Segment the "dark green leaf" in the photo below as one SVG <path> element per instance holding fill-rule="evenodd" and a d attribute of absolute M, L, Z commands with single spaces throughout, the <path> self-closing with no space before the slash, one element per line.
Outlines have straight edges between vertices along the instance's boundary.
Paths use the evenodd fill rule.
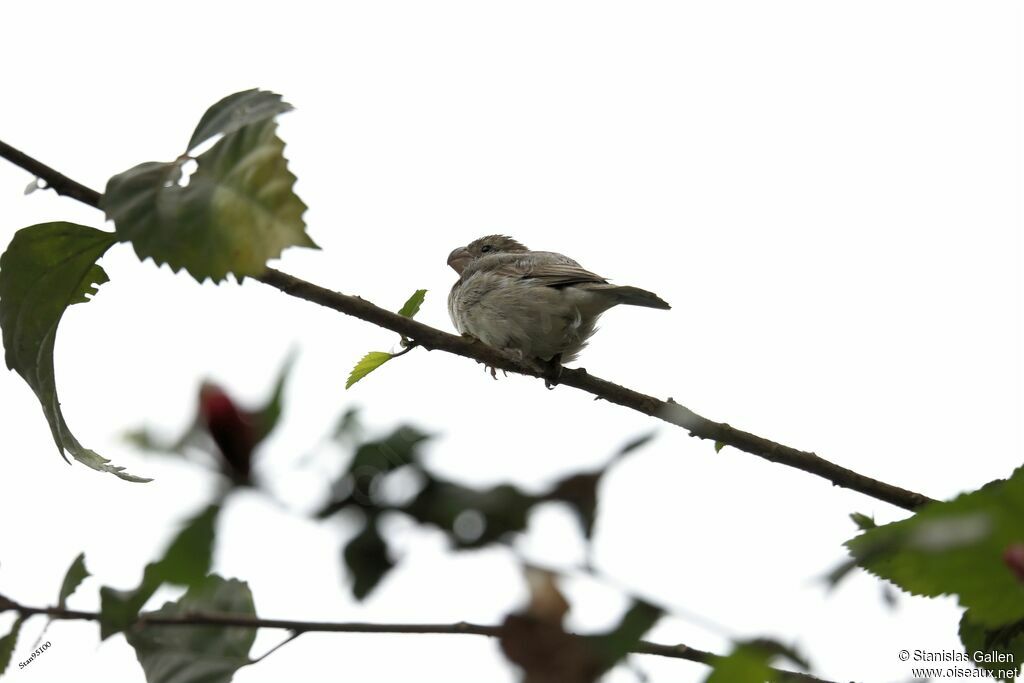
<path fill-rule="evenodd" d="M 62 455 L 67 452 L 80 462 L 94 469 L 109 472 L 127 481 L 142 482 L 150 480 L 129 474 L 95 452 L 82 446 L 72 434 L 62 414 L 55 384 L 53 353 L 58 324 L 68 306 L 87 301 L 108 278 L 96 262 L 117 239 L 112 234 L 72 223 L 55 222 L 36 225 L 17 231 L 0 260 L 0 322 L 8 367 L 18 372 L 34 391 L 41 404 L 56 444 Z"/>
<path fill-rule="evenodd" d="M 284 389 L 295 359 L 295 354 L 290 354 L 280 370 L 271 395 L 266 404 L 253 413 L 256 427 L 256 443 L 263 441 L 276 426 L 282 414 Z"/>
<path fill-rule="evenodd" d="M 63 610 L 66 606 L 66 601 L 75 591 L 84 579 L 90 575 L 86 568 L 85 563 L 84 553 L 81 553 L 74 561 L 67 571 L 60 590 L 58 603 L 58 607 Z"/>
<path fill-rule="evenodd" d="M 14 623 L 11 630 L 7 635 L 0 639 L 0 676 L 2 676 L 9 664 L 13 655 L 13 652 L 16 646 L 21 627 L 25 619 L 19 616 Z"/>
<path fill-rule="evenodd" d="M 850 515 L 851 520 L 855 523 L 860 530 L 864 531 L 878 527 L 873 518 L 864 514 L 855 512 Z"/>
<path fill-rule="evenodd" d="M 656 624 L 663 614 L 662 610 L 648 603 L 641 601 L 635 601 L 630 609 L 625 613 L 617 627 L 610 632 L 599 636 L 592 636 L 587 639 L 595 650 L 602 672 L 610 669 L 629 653 L 646 633 Z"/>
<path fill-rule="evenodd" d="M 1010 681 L 1015 680 L 1024 659 L 1024 620 L 996 628 L 988 629 L 974 622 L 971 614 L 972 610 L 967 610 L 962 617 L 959 629 L 960 638 L 965 649 L 980 668 L 988 669 L 997 679 Z M 1006 658 L 1001 662 L 984 660 Z"/>
<path fill-rule="evenodd" d="M 196 159 L 198 167 L 186 186 L 179 185 L 180 162 L 141 164 L 110 179 L 100 205 L 115 223 L 118 239 L 131 242 L 140 259 L 152 258 L 158 264 L 168 263 L 175 272 L 184 267 L 198 282 L 209 278 L 219 283 L 231 272 L 238 278 L 262 274 L 268 260 L 277 258 L 289 246 L 317 247 L 306 233 L 302 215 L 307 207 L 292 190 L 296 178 L 288 169 L 282 141 L 276 136 L 276 123 L 270 118 L 235 129 Z"/>
<path fill-rule="evenodd" d="M 376 586 L 386 573 L 392 569 L 394 565 L 388 554 L 387 545 L 378 530 L 375 515 L 367 519 L 364 529 L 348 543 L 342 553 L 352 579 L 352 592 L 356 599 L 363 600 Z"/>
<path fill-rule="evenodd" d="M 597 472 L 573 475 L 562 480 L 545 496 L 546 499 L 562 501 L 570 505 L 577 517 L 586 538 L 591 537 L 596 519 L 598 502 L 597 489 L 605 470 L 601 470 Z"/>
<path fill-rule="evenodd" d="M 371 470 L 377 473 L 387 473 L 406 465 L 418 462 L 419 458 L 418 448 L 429 436 L 413 427 L 401 426 L 382 439 L 365 443 L 358 448 L 348 470 L 354 473 L 360 470 Z"/>
<path fill-rule="evenodd" d="M 643 447 L 656 437 L 656 432 L 651 431 L 634 438 L 621 447 L 616 453 L 613 460 L 617 460 Z"/>
<path fill-rule="evenodd" d="M 346 382 L 345 388 L 347 389 L 378 368 L 393 357 L 390 353 L 372 351 L 366 354 L 356 365 L 351 372 Z"/>
<path fill-rule="evenodd" d="M 142 580 L 137 588 L 125 591 L 105 587 L 101 588 L 101 639 L 124 630 L 136 620 L 139 612 L 145 603 L 163 583 L 191 586 L 197 585 L 207 574 L 211 566 L 216 519 L 221 508 L 214 503 L 186 522 L 167 548 L 162 559 L 146 566 Z"/>
<path fill-rule="evenodd" d="M 477 548 L 503 539 L 507 534 L 525 530 L 529 511 L 542 499 L 524 493 L 511 485 L 502 485 L 484 490 L 477 490 L 459 484 L 431 478 L 415 498 L 402 510 L 420 522 L 433 525 L 446 531 L 459 548 Z M 461 533 L 457 522 L 468 513 L 482 518 L 484 528 L 472 536 Z"/>
<path fill-rule="evenodd" d="M 332 433 L 331 437 L 334 441 L 345 442 L 351 439 L 357 439 L 362 432 L 362 425 L 359 416 L 359 409 L 354 407 L 349 407 L 338 420 Z"/>
<path fill-rule="evenodd" d="M 1024 469 L 1017 469 L 1010 479 L 990 483 L 976 491 L 964 494 L 950 501 L 929 504 L 908 519 L 870 529 L 846 544 L 860 565 L 880 577 L 891 581 L 906 591 L 916 595 L 934 596 L 956 594 L 962 606 L 970 608 L 973 622 L 985 628 L 993 628 L 1024 619 L 1024 591 L 1003 558 L 1004 550 L 1024 537 Z"/>
<path fill-rule="evenodd" d="M 255 628 L 211 626 L 172 626 L 146 625 L 126 631 L 127 641 L 134 649 L 146 676 L 147 683 L 228 683 L 239 668 L 251 663 L 249 654 L 256 635 Z M 250 590 L 244 582 L 211 575 L 190 588 L 180 600 L 167 603 L 160 609 L 146 616 L 172 617 L 198 612 L 226 614 L 255 619 L 256 614 Z"/>
<path fill-rule="evenodd" d="M 272 92 L 255 89 L 251 89 L 227 96 L 209 108 L 202 117 L 194 132 L 187 149 L 191 150 L 203 142 L 219 134 L 230 134 L 248 125 L 271 119 L 282 113 L 292 110 L 292 106 L 282 100 L 281 96 Z"/>
<path fill-rule="evenodd" d="M 419 289 L 409 298 L 398 312 L 398 314 L 408 318 L 413 318 L 418 312 L 425 298 L 427 291 L 426 289 Z"/>

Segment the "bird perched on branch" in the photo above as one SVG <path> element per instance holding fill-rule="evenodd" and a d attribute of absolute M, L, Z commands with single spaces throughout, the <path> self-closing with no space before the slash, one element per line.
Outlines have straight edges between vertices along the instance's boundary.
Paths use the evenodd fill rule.
<path fill-rule="evenodd" d="M 513 352 L 523 360 L 537 358 L 557 365 L 574 360 L 595 331 L 598 317 L 608 309 L 620 303 L 668 310 L 671 306 L 654 293 L 636 287 L 613 285 L 604 278 L 584 269 L 575 260 L 554 252 L 531 251 L 510 236 L 490 235 L 476 240 L 451 252 L 447 262 L 460 276 L 450 292 L 448 302 L 450 317 L 460 333 L 473 337 L 488 345 Z"/>

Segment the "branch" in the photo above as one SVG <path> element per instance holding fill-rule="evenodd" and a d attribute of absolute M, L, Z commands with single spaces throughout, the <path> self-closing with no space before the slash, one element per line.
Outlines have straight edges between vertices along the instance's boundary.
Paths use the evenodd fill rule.
<path fill-rule="evenodd" d="M 820 457 L 814 453 L 796 449 L 706 418 L 670 399 L 661 400 L 589 374 L 586 370 L 563 368 L 556 383 L 576 388 L 608 401 L 665 421 L 689 431 L 692 436 L 731 446 L 759 457 L 827 479 L 837 486 L 848 488 L 911 511 L 934 500 L 926 496 L 861 474 Z M 494 368 L 551 380 L 551 367 L 537 363 L 522 363 L 502 351 L 469 338 L 450 334 L 381 308 L 361 298 L 332 291 L 270 268 L 258 280 L 289 295 L 315 303 L 393 331 L 429 350 L 436 349 L 473 359 Z M 0 156 L 41 178 L 58 193 L 98 208 L 101 195 L 0 141 Z"/>
<path fill-rule="evenodd" d="M 269 619 L 226 613 L 204 612 L 191 612 L 183 615 L 170 616 L 142 613 L 130 628 L 150 626 L 210 626 L 283 629 L 292 632 L 288 638 L 254 661 L 261 660 L 283 645 L 304 633 L 317 632 L 340 633 L 470 635 L 500 638 L 503 634 L 502 627 L 464 622 L 449 624 L 392 624 L 357 622 L 324 622 Z M 711 665 L 717 662 L 722 656 L 682 644 L 672 645 L 659 644 L 641 640 L 631 649 L 631 653 L 686 660 Z M 101 622 L 101 615 L 97 612 L 90 612 L 54 607 L 33 607 L 22 605 L 0 594 L 0 613 L 9 610 L 16 611 L 23 619 L 35 615 L 44 615 L 56 620 L 75 620 Z M 831 683 L 822 679 L 803 673 L 777 670 L 783 680 L 810 683 Z"/>

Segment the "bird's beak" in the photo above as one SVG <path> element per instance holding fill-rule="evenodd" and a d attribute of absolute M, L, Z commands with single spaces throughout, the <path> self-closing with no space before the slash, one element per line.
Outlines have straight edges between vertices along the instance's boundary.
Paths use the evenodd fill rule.
<path fill-rule="evenodd" d="M 471 259 L 471 255 L 465 247 L 459 247 L 451 252 L 447 260 L 447 264 L 454 269 L 457 273 L 461 275 L 466 266 Z"/>

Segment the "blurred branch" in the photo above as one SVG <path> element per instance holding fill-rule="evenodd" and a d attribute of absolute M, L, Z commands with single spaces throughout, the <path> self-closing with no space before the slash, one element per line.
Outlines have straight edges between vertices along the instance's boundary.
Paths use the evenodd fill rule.
<path fill-rule="evenodd" d="M 143 613 L 131 628 L 151 626 L 211 626 L 283 629 L 291 632 L 288 638 L 254 661 L 261 660 L 283 645 L 305 633 L 316 632 L 341 633 L 392 634 L 476 635 L 497 638 L 502 637 L 502 627 L 462 622 L 450 624 L 392 624 L 357 622 L 324 622 L 265 619 L 222 613 L 193 612 L 176 616 L 161 616 Z M 720 659 L 720 655 L 680 644 L 672 645 L 659 644 L 641 640 L 629 652 L 634 653 L 686 660 L 711 665 Z M 28 607 L 0 595 L 0 612 L 15 611 L 23 618 L 38 615 L 44 615 L 56 620 L 101 621 L 100 613 L 49 607 Z M 803 673 L 778 670 L 782 680 L 809 683 L 831 683 L 822 679 Z"/>
<path fill-rule="evenodd" d="M 773 462 L 788 466 L 827 479 L 835 485 L 851 489 L 908 510 L 913 510 L 933 500 L 929 497 L 861 474 L 820 457 L 814 453 L 796 449 L 703 417 L 670 399 L 661 400 L 589 374 L 586 370 L 563 368 L 554 378 L 551 366 L 537 362 L 519 362 L 508 354 L 467 337 L 453 335 L 381 308 L 359 297 L 342 294 L 316 285 L 279 271 L 269 268 L 258 280 L 289 295 L 315 303 L 393 331 L 429 350 L 436 349 L 475 360 L 493 368 L 517 373 L 576 388 L 608 401 L 665 421 L 689 431 L 692 436 L 730 446 Z M 101 195 L 8 145 L 0 141 L 0 156 L 34 174 L 58 193 L 98 208 Z"/>

